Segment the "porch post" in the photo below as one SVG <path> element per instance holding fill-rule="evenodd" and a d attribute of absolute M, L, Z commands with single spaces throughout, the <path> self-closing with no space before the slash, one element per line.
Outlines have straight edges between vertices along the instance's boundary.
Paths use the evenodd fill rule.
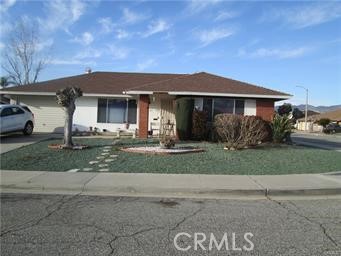
<path fill-rule="evenodd" d="M 148 123 L 149 105 L 149 96 L 147 95 L 140 95 L 139 100 L 139 138 L 147 138 L 148 136 Z"/>

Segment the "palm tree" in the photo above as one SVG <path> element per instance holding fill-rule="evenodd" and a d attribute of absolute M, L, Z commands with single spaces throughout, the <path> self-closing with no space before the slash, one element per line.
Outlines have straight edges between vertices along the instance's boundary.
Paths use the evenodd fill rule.
<path fill-rule="evenodd" d="M 72 135 L 73 115 L 76 107 L 75 104 L 75 100 L 80 97 L 81 97 L 83 93 L 82 92 L 80 88 L 74 87 L 66 87 L 66 88 L 58 90 L 56 93 L 57 103 L 63 107 L 65 114 L 64 138 L 64 143 L 61 148 L 73 148 Z"/>

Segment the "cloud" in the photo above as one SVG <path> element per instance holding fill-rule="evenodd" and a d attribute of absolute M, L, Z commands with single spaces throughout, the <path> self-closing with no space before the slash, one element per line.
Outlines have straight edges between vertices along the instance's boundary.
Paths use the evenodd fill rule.
<path fill-rule="evenodd" d="M 143 71 L 150 68 L 151 67 L 156 65 L 156 60 L 151 58 L 149 59 L 148 59 L 142 62 L 139 62 L 137 65 L 137 70 L 139 71 Z"/>
<path fill-rule="evenodd" d="M 215 5 L 220 2 L 222 1 L 220 0 L 191 0 L 190 2 L 189 0 L 186 10 L 186 12 L 192 14 L 197 14 L 201 12 L 207 8 L 211 6 Z"/>
<path fill-rule="evenodd" d="M 128 38 L 130 36 L 130 32 L 129 34 L 126 30 L 121 29 L 117 29 L 116 32 L 116 37 L 117 39 L 121 39 Z"/>
<path fill-rule="evenodd" d="M 142 36 L 144 37 L 148 37 L 153 35 L 159 33 L 166 31 L 171 27 L 171 24 L 167 23 L 166 21 L 162 19 L 158 19 L 158 20 L 153 21 L 148 25 L 148 29 L 147 30 Z"/>
<path fill-rule="evenodd" d="M 300 47 L 298 48 L 287 49 L 271 48 L 273 49 L 265 48 L 259 48 L 252 52 L 248 52 L 244 49 L 240 49 L 238 55 L 242 57 L 244 56 L 254 58 L 267 58 L 288 59 L 300 57 L 305 55 L 312 50 L 311 48 L 307 47 Z"/>
<path fill-rule="evenodd" d="M 113 44 L 109 44 L 111 45 L 108 45 L 109 53 L 111 57 L 115 60 L 119 60 L 126 59 L 128 56 L 130 52 L 130 49 L 124 47 L 120 47 Z"/>
<path fill-rule="evenodd" d="M 202 46 L 206 46 L 217 41 L 228 37 L 234 34 L 234 31 L 230 29 L 222 28 L 215 28 L 210 30 L 206 30 L 196 31 L 195 34 L 198 39 L 199 39 L 202 44 Z"/>
<path fill-rule="evenodd" d="M 44 2 L 44 6 L 46 15 L 46 19 L 38 18 L 38 22 L 43 29 L 50 32 L 58 29 L 62 29 L 68 31 L 69 26 L 77 22 L 84 13 L 86 9 L 86 3 L 82 1 L 78 0 L 65 1 L 59 0 L 55 0 L 49 1 Z"/>
<path fill-rule="evenodd" d="M 318 3 L 311 3 L 303 5 L 296 7 L 280 9 L 275 9 L 263 14 L 260 21 L 279 21 L 295 29 L 300 29 L 308 27 L 317 25 L 331 21 L 341 17 L 341 3 L 337 2 L 326 2 L 322 3 L 320 2 Z"/>
<path fill-rule="evenodd" d="M 36 49 L 39 53 L 39 51 L 43 51 L 43 50 L 52 46 L 54 42 L 55 41 L 51 38 L 48 39 L 43 41 L 38 42 L 36 46 Z"/>
<path fill-rule="evenodd" d="M 53 59 L 47 62 L 50 64 L 55 65 L 96 65 L 96 62 L 92 61 L 89 61 L 85 62 L 82 60 L 78 60 L 73 58 L 69 59 L 60 59 L 56 58 L 58 59 Z"/>
<path fill-rule="evenodd" d="M 124 8 L 123 11 L 122 18 L 122 22 L 128 24 L 134 24 L 139 22 L 147 18 L 145 15 L 134 12 L 127 8 Z"/>
<path fill-rule="evenodd" d="M 0 4 L 0 12 L 5 12 L 16 3 L 16 0 L 3 0 Z"/>
<path fill-rule="evenodd" d="M 93 35 L 89 32 L 84 32 L 80 37 L 76 37 L 71 41 L 79 43 L 83 45 L 87 45 L 91 44 L 94 40 L 94 39 Z"/>
<path fill-rule="evenodd" d="M 239 14 L 237 12 L 227 11 L 220 11 L 217 15 L 215 19 L 213 20 L 216 21 L 222 21 L 233 18 L 237 17 Z"/>
<path fill-rule="evenodd" d="M 113 23 L 111 18 L 109 17 L 102 17 L 97 20 L 98 22 L 101 26 L 101 31 L 104 33 L 108 33 L 112 32 L 115 26 L 115 24 Z"/>
<path fill-rule="evenodd" d="M 103 52 L 101 50 L 90 48 L 86 48 L 86 49 L 81 51 L 74 56 L 73 59 L 80 60 L 91 58 L 98 58 L 102 56 Z"/>

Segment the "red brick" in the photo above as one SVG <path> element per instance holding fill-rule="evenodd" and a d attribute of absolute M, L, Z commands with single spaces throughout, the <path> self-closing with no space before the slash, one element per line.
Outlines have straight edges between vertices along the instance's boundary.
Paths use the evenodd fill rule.
<path fill-rule="evenodd" d="M 147 95 L 140 95 L 139 102 L 139 138 L 147 138 L 148 136 L 148 123 L 149 105 L 149 96 Z"/>
<path fill-rule="evenodd" d="M 271 121 L 273 117 L 274 113 L 274 100 L 262 99 L 257 99 L 256 102 L 256 115 L 267 121 Z"/>

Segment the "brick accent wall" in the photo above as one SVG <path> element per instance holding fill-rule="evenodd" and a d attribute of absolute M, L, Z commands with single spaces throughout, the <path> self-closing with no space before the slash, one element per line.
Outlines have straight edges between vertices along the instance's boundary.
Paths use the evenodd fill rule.
<path fill-rule="evenodd" d="M 147 138 L 148 136 L 148 123 L 149 105 L 149 96 L 147 95 L 140 95 L 139 100 L 139 127 L 138 125 L 139 133 L 139 138 Z"/>
<path fill-rule="evenodd" d="M 256 102 L 256 115 L 267 121 L 271 121 L 273 117 L 274 113 L 274 100 L 262 99 L 257 99 Z"/>

